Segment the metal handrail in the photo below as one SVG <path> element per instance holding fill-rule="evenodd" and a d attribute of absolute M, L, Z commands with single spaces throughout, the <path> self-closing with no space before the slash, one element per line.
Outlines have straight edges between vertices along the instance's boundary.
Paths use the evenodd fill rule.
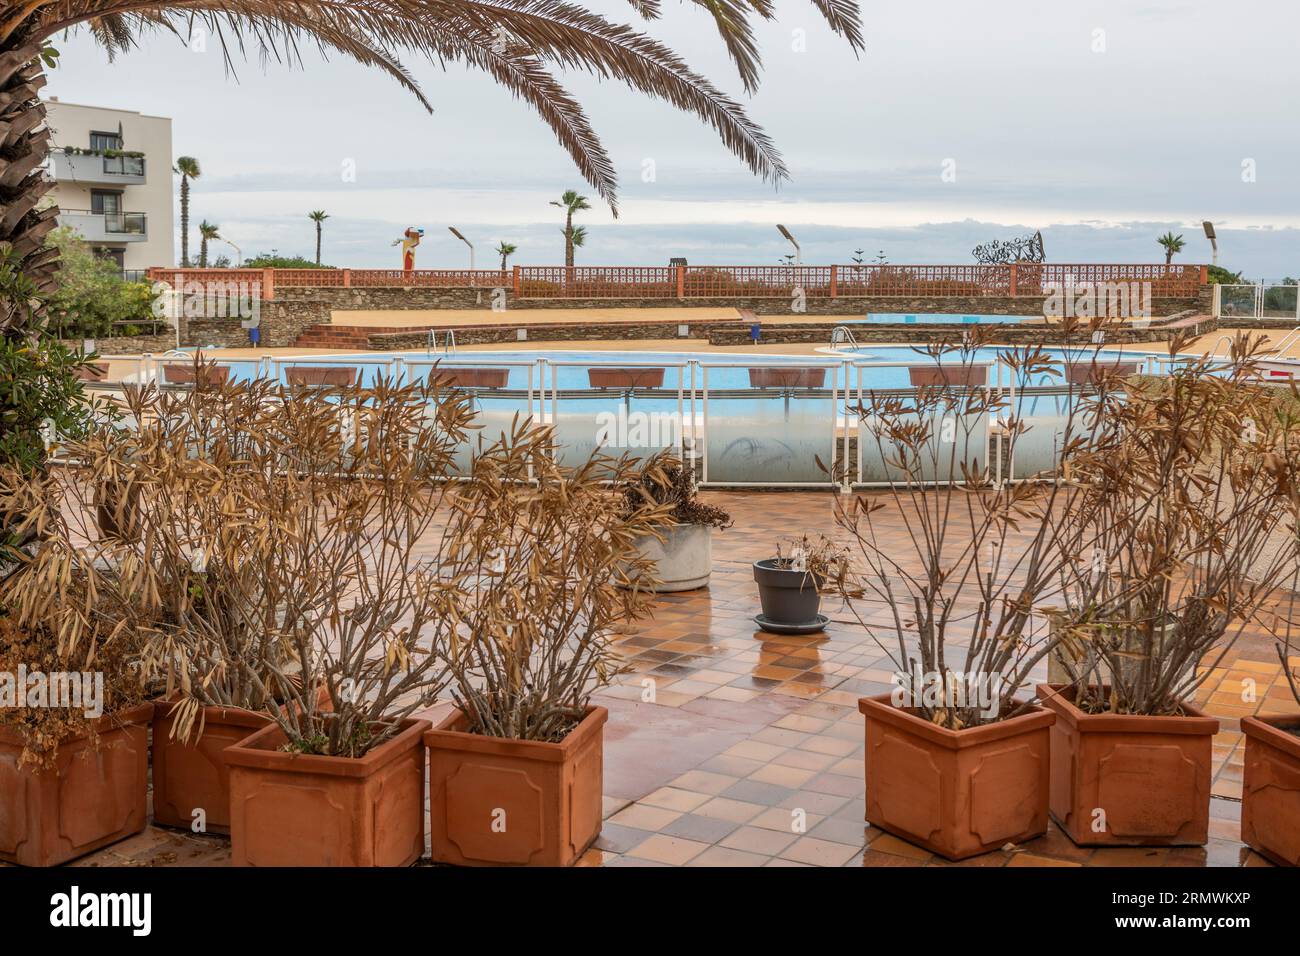
<path fill-rule="evenodd" d="M 830 343 L 830 347 L 834 348 L 842 341 L 846 341 L 852 348 L 857 349 L 858 345 L 854 336 L 850 328 L 845 325 L 836 325 L 832 331 Z"/>
<path fill-rule="evenodd" d="M 1300 338 L 1300 326 L 1297 326 L 1282 339 L 1277 346 L 1271 349 L 1272 354 L 1281 355 Z M 1228 336 L 1222 336 L 1215 344 L 1216 350 L 1218 346 L 1218 342 L 1226 338 L 1231 338 Z"/>

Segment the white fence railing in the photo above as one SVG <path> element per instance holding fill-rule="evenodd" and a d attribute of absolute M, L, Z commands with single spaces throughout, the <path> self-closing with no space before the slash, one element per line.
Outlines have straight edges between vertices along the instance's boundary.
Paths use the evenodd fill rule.
<path fill-rule="evenodd" d="M 397 382 L 423 381 L 433 375 L 458 377 L 471 398 L 475 427 L 456 459 L 457 474 L 467 474 L 479 449 L 510 432 L 517 422 L 554 426 L 561 464 L 575 464 L 594 451 L 643 457 L 668 449 L 689 462 L 699 461 L 701 485 L 720 487 L 872 488 L 886 486 L 902 477 L 869 412 L 874 398 L 886 393 L 905 399 L 918 393 L 910 370 L 934 370 L 925 360 L 877 362 L 844 358 L 727 363 L 696 360 L 634 361 L 497 360 L 490 352 L 473 359 L 463 355 L 453 358 L 302 356 L 211 360 L 217 378 L 266 378 L 286 385 L 303 379 L 305 369 L 351 369 L 364 382 L 381 373 Z M 958 446 L 946 462 L 936 459 L 924 477 L 933 485 L 961 484 L 960 461 L 997 480 L 1022 481 L 1052 469 L 1058 458 L 1070 405 L 1082 386 L 1070 384 L 1064 366 L 1056 379 L 1044 374 L 1027 384 L 1001 359 L 981 364 L 967 387 L 988 389 L 1005 399 L 992 410 L 947 423 Z M 92 384 L 94 390 L 120 390 L 123 385 L 153 383 L 182 387 L 194 381 L 193 354 L 176 353 L 100 358 L 115 368 L 115 380 Z M 1115 353 L 1127 370 L 1159 375 L 1173 359 L 1155 353 Z M 998 413 L 1023 420 L 1029 428 L 1010 444 Z M 574 374 L 578 369 L 617 374 L 606 376 Z M 664 374 L 644 379 L 637 370 Z"/>
<path fill-rule="evenodd" d="M 1279 318 L 1300 320 L 1300 285 L 1292 284 L 1222 284 L 1214 286 L 1212 314 L 1216 318 Z"/>

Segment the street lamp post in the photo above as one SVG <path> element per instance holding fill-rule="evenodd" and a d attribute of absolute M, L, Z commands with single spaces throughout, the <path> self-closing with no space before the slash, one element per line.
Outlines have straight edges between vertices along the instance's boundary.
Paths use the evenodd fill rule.
<path fill-rule="evenodd" d="M 1203 227 L 1206 238 L 1210 241 L 1212 248 L 1212 264 L 1218 266 L 1218 257 L 1217 240 L 1215 228 L 1212 221 L 1203 221 Z"/>
<path fill-rule="evenodd" d="M 781 224 L 777 224 L 777 228 L 781 235 L 791 243 L 795 250 L 796 267 L 801 267 L 801 249 L 796 239 L 785 226 Z"/>
<path fill-rule="evenodd" d="M 474 270 L 475 257 L 474 246 L 458 229 L 453 226 L 448 226 L 449 230 L 454 236 L 462 241 L 469 247 L 470 259 L 470 271 Z"/>

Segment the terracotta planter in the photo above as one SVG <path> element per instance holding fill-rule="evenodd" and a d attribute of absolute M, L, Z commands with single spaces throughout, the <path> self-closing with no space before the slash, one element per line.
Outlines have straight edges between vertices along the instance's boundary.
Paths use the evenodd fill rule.
<path fill-rule="evenodd" d="M 360 371 L 355 367 L 345 367 L 291 366 L 286 369 L 286 378 L 289 385 L 295 387 L 350 387 L 356 384 Z"/>
<path fill-rule="evenodd" d="M 74 374 L 77 379 L 83 382 L 99 382 L 106 379 L 109 369 L 109 364 L 106 362 L 91 362 L 74 370 Z"/>
<path fill-rule="evenodd" d="M 195 364 L 164 364 L 162 368 L 164 381 L 169 384 L 187 384 L 207 387 L 225 384 L 230 378 L 230 368 L 226 366 L 201 365 L 196 373 Z"/>
<path fill-rule="evenodd" d="M 1245 764 L 1242 794 L 1241 830 L 1242 841 L 1267 858 L 1280 865 L 1300 866 L 1300 731 L 1300 713 L 1279 716 L 1246 717 L 1241 720 L 1241 727 L 1246 737 Z"/>
<path fill-rule="evenodd" d="M 912 366 L 908 368 L 910 384 L 914 387 L 975 387 L 987 385 L 990 365 L 980 364 L 953 364 L 944 366 Z"/>
<path fill-rule="evenodd" d="M 508 384 L 509 368 L 475 367 L 434 367 L 429 378 L 437 380 L 446 387 L 473 388 L 505 388 Z"/>
<path fill-rule="evenodd" d="M 1138 370 L 1138 362 L 1099 362 L 1095 361 L 1088 363 L 1071 364 L 1067 366 L 1067 381 L 1071 384 L 1083 384 L 1097 386 L 1103 383 L 1106 379 L 1111 378 L 1121 381 L 1136 374 Z"/>
<path fill-rule="evenodd" d="M 461 865 L 567 866 L 579 859 L 601 831 L 603 779 L 603 727 L 609 714 L 603 707 L 590 707 L 584 720 L 560 743 L 500 739 L 466 732 L 467 719 L 457 710 L 423 737 L 429 749 L 429 793 L 431 850 L 433 861 Z"/>
<path fill-rule="evenodd" d="M 243 866 L 405 866 L 417 861 L 424 849 L 423 817 L 425 754 L 422 736 L 431 725 L 427 720 L 405 720 L 398 735 L 359 758 L 290 754 L 279 750 L 286 739 L 278 726 L 270 725 L 225 750 L 225 759 L 230 768 L 232 864 Z"/>
<path fill-rule="evenodd" d="M 230 801 L 229 770 L 224 754 L 226 748 L 241 741 L 272 722 L 268 715 L 236 707 L 209 706 L 203 708 L 203 733 L 198 737 L 183 742 L 171 738 L 175 700 L 157 701 L 153 721 L 152 748 L 154 821 L 162 825 L 192 829 L 196 808 L 205 811 L 205 833 L 225 834 L 230 832 Z M 327 687 L 321 687 L 317 696 L 317 711 L 326 712 L 333 710 Z"/>
<path fill-rule="evenodd" d="M 945 730 L 892 704 L 889 694 L 859 700 L 859 709 L 866 717 L 866 821 L 954 861 L 993 850 L 1009 842 L 1020 843 L 1042 835 L 1048 828 L 1049 730 L 1056 716 L 1040 707 L 1014 718 L 959 731 Z"/>
<path fill-rule="evenodd" d="M 1073 691 L 1063 685 L 1045 684 L 1037 687 L 1042 704 L 1059 716 L 1052 732 L 1051 760 L 1052 774 L 1050 803 L 1052 816 L 1075 843 L 1085 846 L 1134 846 L 1201 845 L 1208 839 L 1212 741 L 1220 722 L 1185 704 L 1186 716 L 1145 716 L 1085 713 L 1073 705 Z"/>
<path fill-rule="evenodd" d="M 268 716 L 240 708 L 211 706 L 203 708 L 203 732 L 199 738 L 184 742 L 171 738 L 175 701 L 162 701 L 156 705 L 153 721 L 153 799 L 154 821 L 161 825 L 192 829 L 195 809 L 203 809 L 205 817 L 204 832 L 222 834 L 230 833 L 230 772 L 224 757 L 226 748 L 245 739 L 271 722 Z"/>
<path fill-rule="evenodd" d="M 665 368 L 657 367 L 631 368 L 597 367 L 588 370 L 589 383 L 592 388 L 611 388 L 624 389 L 647 388 L 659 388 L 663 386 Z"/>
<path fill-rule="evenodd" d="M 757 388 L 823 388 L 825 383 L 826 369 L 822 367 L 796 367 L 792 368 L 748 368 L 750 386 Z"/>
<path fill-rule="evenodd" d="M 50 866 L 63 863 L 142 831 L 147 823 L 148 728 L 154 705 L 145 704 L 102 717 L 97 723 L 98 741 L 93 743 L 87 735 L 62 741 L 54 770 L 43 771 L 16 765 L 23 746 L 17 735 L 0 728 L 0 860 L 28 866 Z"/>

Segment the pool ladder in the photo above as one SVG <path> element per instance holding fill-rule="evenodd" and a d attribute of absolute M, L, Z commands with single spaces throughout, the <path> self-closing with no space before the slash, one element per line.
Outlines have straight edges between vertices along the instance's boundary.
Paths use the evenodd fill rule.
<path fill-rule="evenodd" d="M 445 333 L 441 350 L 445 354 L 453 354 L 457 353 L 457 347 L 454 329 L 447 329 Z M 438 339 L 438 330 L 432 329 L 427 331 L 426 344 L 426 350 L 429 355 L 439 350 Z"/>
<path fill-rule="evenodd" d="M 845 325 L 836 325 L 831 333 L 830 346 L 833 348 L 841 344 L 846 343 L 854 349 L 858 348 L 855 338 L 850 328 Z"/>

